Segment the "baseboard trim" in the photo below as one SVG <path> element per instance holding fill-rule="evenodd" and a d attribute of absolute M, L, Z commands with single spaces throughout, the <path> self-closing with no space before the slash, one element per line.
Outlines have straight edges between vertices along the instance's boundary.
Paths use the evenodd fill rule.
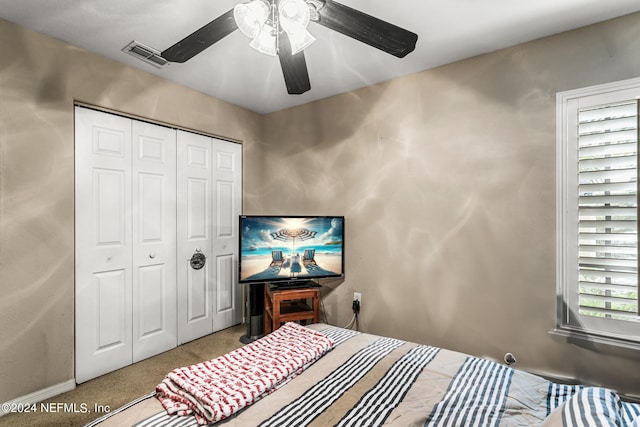
<path fill-rule="evenodd" d="M 16 408 L 20 406 L 29 405 L 40 402 L 68 391 L 74 390 L 76 386 L 75 379 L 72 379 L 67 381 L 51 386 L 6 402 L 0 405 L 0 417 L 12 412 L 12 408 Z"/>

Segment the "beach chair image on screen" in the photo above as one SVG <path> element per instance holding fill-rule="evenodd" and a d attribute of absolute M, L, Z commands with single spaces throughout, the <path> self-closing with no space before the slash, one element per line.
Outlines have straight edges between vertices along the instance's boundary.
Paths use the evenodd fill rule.
<path fill-rule="evenodd" d="M 303 264 L 305 268 L 307 268 L 311 265 L 316 265 L 316 262 L 314 258 L 315 256 L 315 249 L 306 249 L 303 254 Z"/>
<path fill-rule="evenodd" d="M 270 265 L 269 264 L 269 269 L 276 270 L 274 271 L 278 271 L 281 269 L 284 262 L 284 259 L 282 250 L 275 250 L 273 251 L 272 252 L 272 261 Z"/>

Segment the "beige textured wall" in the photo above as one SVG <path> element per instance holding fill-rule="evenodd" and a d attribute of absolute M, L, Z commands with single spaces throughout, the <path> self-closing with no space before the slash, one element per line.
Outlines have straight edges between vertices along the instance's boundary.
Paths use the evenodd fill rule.
<path fill-rule="evenodd" d="M 346 280 L 323 294 L 329 322 L 344 325 L 350 320 L 353 291 L 362 292 L 361 326 L 365 331 L 413 340 L 501 360 L 507 350 L 517 355 L 519 368 L 598 383 L 640 396 L 640 358 L 637 353 L 609 355 L 610 349 L 590 345 L 577 347 L 547 333 L 555 327 L 555 92 L 640 76 L 640 14 L 525 44 L 266 116 L 264 136 L 269 147 L 266 153 L 264 212 L 279 214 L 344 214 L 346 218 Z"/>
<path fill-rule="evenodd" d="M 62 43 L 0 20 L 0 192 L 0 403 L 74 378 L 74 132 L 73 109 L 74 101 L 80 101 L 158 121 L 242 141 L 245 153 L 244 165 L 250 176 L 260 170 L 259 140 L 262 117 L 256 114 Z M 245 207 L 252 210 L 260 207 L 254 192 L 251 187 L 246 191 Z"/>
<path fill-rule="evenodd" d="M 350 303 L 354 290 L 363 293 L 361 325 L 365 330 L 497 358 L 507 351 L 514 352 L 523 368 L 600 383 L 640 395 L 640 368 L 637 355 L 606 355 L 607 349 L 575 346 L 548 334 L 555 324 L 555 92 L 640 75 L 640 14 L 519 46 L 264 117 L 0 21 L 0 309 L 0 403 L 73 378 L 73 100 L 244 141 L 244 209 L 245 213 L 344 214 L 347 218 L 347 279 L 323 291 L 329 322 L 344 325 L 350 318 Z"/>

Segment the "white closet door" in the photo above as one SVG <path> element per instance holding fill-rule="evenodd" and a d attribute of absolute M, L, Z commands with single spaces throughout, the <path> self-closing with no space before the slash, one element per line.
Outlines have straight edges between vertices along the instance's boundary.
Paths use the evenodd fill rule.
<path fill-rule="evenodd" d="M 132 321 L 131 306 L 132 272 L 131 255 L 132 251 L 131 202 L 131 120 L 82 108 L 76 108 L 75 159 L 76 205 L 76 317 L 76 381 L 79 383 L 132 363 Z"/>
<path fill-rule="evenodd" d="M 133 294 L 132 298 L 133 312 L 133 363 L 173 348 L 177 345 L 176 298 L 176 133 L 174 129 L 137 121 L 133 121 L 132 141 L 133 165 L 133 279 Z"/>
<path fill-rule="evenodd" d="M 213 139 L 213 143 L 216 209 L 215 237 L 213 241 L 212 261 L 215 260 L 215 291 L 213 325 L 214 332 L 241 322 L 241 288 L 238 284 L 238 247 L 239 243 L 238 230 L 238 218 L 241 212 L 241 198 L 242 158 L 241 145 L 226 141 Z"/>
<path fill-rule="evenodd" d="M 213 188 L 212 149 L 211 138 L 183 131 L 178 131 L 177 211 L 178 223 L 177 233 L 178 237 L 178 262 L 177 266 L 178 276 L 178 342 L 183 343 L 206 335 L 213 332 L 212 304 L 213 284 L 215 265 L 212 261 L 213 233 Z M 206 257 L 204 267 L 195 270 L 190 263 L 192 256 L 198 252 Z"/>
<path fill-rule="evenodd" d="M 238 234 L 238 217 L 241 212 L 241 184 L 242 172 L 241 145 L 178 130 L 178 304 L 178 342 L 183 343 L 242 322 L 241 289 L 237 282 Z M 205 266 L 200 269 L 194 269 L 188 260 L 198 251 L 206 256 Z"/>
<path fill-rule="evenodd" d="M 241 211 L 241 145 L 84 108 L 76 107 L 76 155 L 75 170 L 76 192 L 76 293 L 75 297 L 76 349 L 76 382 L 82 382 L 175 347 L 179 343 L 186 342 L 240 322 L 242 313 L 237 275 L 238 238 L 237 219 Z M 202 269 L 194 268 L 189 261 L 198 252 L 207 258 Z"/>

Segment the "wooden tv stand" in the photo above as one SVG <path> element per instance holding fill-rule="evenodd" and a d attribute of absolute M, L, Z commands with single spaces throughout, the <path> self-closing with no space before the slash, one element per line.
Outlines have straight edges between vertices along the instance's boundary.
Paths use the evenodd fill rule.
<path fill-rule="evenodd" d="M 318 287 L 306 288 L 282 289 L 271 289 L 270 285 L 265 285 L 264 302 L 264 332 L 267 334 L 279 328 L 281 324 L 288 321 L 311 321 L 314 323 L 319 323 L 319 300 L 320 290 Z"/>

